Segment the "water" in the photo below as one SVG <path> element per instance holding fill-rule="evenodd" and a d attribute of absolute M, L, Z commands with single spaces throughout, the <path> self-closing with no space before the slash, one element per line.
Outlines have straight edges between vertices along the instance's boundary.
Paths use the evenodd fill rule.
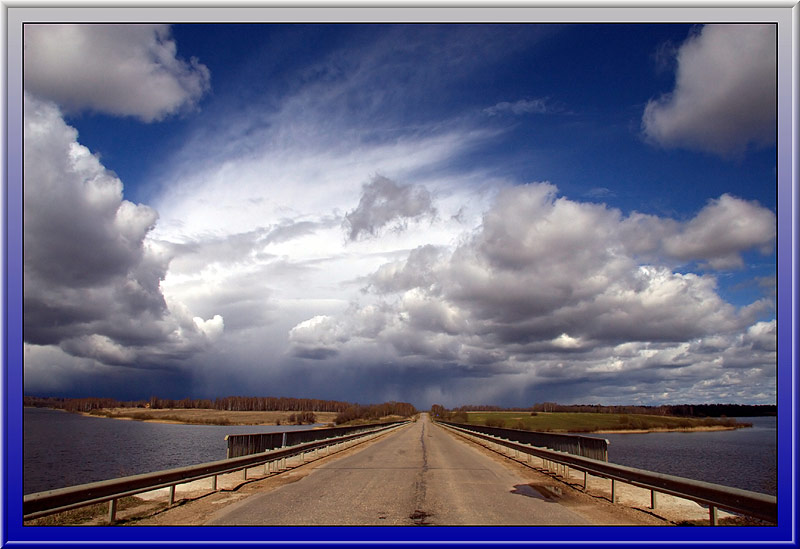
<path fill-rule="evenodd" d="M 593 435 L 610 441 L 608 456 L 610 462 L 619 464 L 773 495 L 777 495 L 777 417 L 753 417 L 736 419 L 741 422 L 753 423 L 753 427 L 728 431 L 690 432 L 669 432 Z"/>
<path fill-rule="evenodd" d="M 90 417 L 47 409 L 25 408 L 23 422 L 23 490 L 25 494 L 124 476 L 196 464 L 226 458 L 226 434 L 266 432 L 310 428 L 306 426 L 216 426 L 149 423 Z M 744 422 L 753 422 L 753 428 L 728 431 L 596 435 L 609 440 L 609 462 L 775 495 L 777 491 L 777 442 L 776 417 L 738 418 Z"/>
<path fill-rule="evenodd" d="M 223 437 L 229 434 L 270 432 L 310 428 L 310 426 L 242 426 L 190 425 L 151 423 L 85 416 L 49 409 L 25 408 L 23 420 L 23 493 L 25 494 L 125 476 L 197 464 L 226 458 L 227 444 Z"/>

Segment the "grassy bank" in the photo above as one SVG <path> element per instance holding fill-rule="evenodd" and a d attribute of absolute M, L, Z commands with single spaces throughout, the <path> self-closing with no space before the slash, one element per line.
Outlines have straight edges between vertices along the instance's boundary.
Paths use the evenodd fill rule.
<path fill-rule="evenodd" d="M 209 409 L 179 409 L 105 408 L 90 411 L 86 415 L 118 419 L 170 423 L 213 425 L 290 425 L 300 423 L 297 418 L 302 412 L 286 411 L 232 411 Z M 336 412 L 314 412 L 316 423 L 332 423 L 337 416 Z"/>
<path fill-rule="evenodd" d="M 738 422 L 731 418 L 687 418 L 668 416 L 629 414 L 539 412 L 532 416 L 530 412 L 461 412 L 452 417 L 452 421 L 481 425 L 538 431 L 590 433 L 589 432 L 705 430 L 731 429 L 753 426 L 750 424 Z"/>

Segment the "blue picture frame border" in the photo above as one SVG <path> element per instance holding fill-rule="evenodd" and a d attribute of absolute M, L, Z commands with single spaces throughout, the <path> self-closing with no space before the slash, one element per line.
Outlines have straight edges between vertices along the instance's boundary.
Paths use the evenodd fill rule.
<path fill-rule="evenodd" d="M 797 312 L 797 178 L 798 112 L 793 100 L 797 92 L 797 68 L 784 44 L 779 44 L 778 184 L 778 237 L 777 244 L 778 294 L 778 483 L 779 525 L 775 527 L 497 527 L 92 527 L 27 527 L 22 525 L 22 404 L 23 384 L 22 309 L 22 124 L 21 43 L 11 43 L 16 34 L 10 26 L 3 37 L 8 43 L 5 81 L 6 117 L 3 222 L 3 398 L 2 544 L 7 546 L 118 545 L 149 547 L 164 545 L 372 545 L 565 545 L 570 546 L 603 545 L 795 545 L 796 483 L 797 370 L 795 337 Z M 789 21 L 779 25 L 779 38 L 789 31 L 797 46 L 798 8 L 786 5 Z M 26 8 L 3 6 L 7 15 Z M 676 9 L 692 9 L 692 3 L 682 2 Z M 465 7 L 492 6 L 465 1 Z M 184 20 L 177 8 L 175 22 Z"/>

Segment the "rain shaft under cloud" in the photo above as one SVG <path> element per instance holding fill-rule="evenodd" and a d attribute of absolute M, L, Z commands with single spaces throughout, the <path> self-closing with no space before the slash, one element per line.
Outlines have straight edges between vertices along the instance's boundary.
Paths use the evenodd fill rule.
<path fill-rule="evenodd" d="M 763 208 L 729 196 L 712 202 L 687 223 L 633 214 L 624 218 L 619 211 L 600 205 L 576 202 L 557 195 L 556 187 L 543 183 L 505 188 L 485 215 L 480 229 L 467 241 L 449 250 L 425 246 L 412 250 L 406 259 L 384 264 L 370 276 L 364 289 L 374 295 L 377 302 L 360 308 L 354 306 L 338 317 L 322 316 L 300 323 L 289 332 L 294 355 L 305 359 L 365 362 L 365 357 L 380 357 L 408 367 L 421 365 L 462 379 L 505 378 L 533 387 L 570 379 L 586 383 L 599 374 L 606 385 L 621 386 L 632 376 L 650 376 L 647 391 L 654 395 L 668 392 L 685 399 L 710 376 L 742 377 L 739 392 L 756 386 L 768 393 L 775 360 L 775 353 L 744 334 L 775 334 L 774 322 L 759 322 L 757 318 L 774 305 L 766 298 L 737 309 L 719 298 L 714 274 L 679 273 L 670 268 L 682 264 L 683 254 L 660 244 L 689 233 L 707 234 L 725 224 L 733 242 L 710 240 L 702 249 L 698 240 L 693 259 L 704 260 L 718 256 L 721 249 L 732 257 L 758 246 L 766 252 L 774 241 L 775 215 Z M 736 243 L 735 228 L 743 223 L 752 225 L 751 234 L 762 234 L 758 240 Z M 749 212 L 732 219 L 719 202 Z M 681 390 L 669 387 L 674 376 L 681 377 Z M 741 357 L 749 356 L 746 376 L 741 373 Z M 509 388 L 500 384 L 495 399 Z M 724 356 L 714 354 L 725 348 Z"/>

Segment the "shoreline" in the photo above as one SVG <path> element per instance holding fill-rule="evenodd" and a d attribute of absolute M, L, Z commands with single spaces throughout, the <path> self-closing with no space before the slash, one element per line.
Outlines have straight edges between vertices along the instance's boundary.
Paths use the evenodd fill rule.
<path fill-rule="evenodd" d="M 208 422 L 193 422 L 176 420 L 152 418 L 143 419 L 123 416 L 112 416 L 93 414 L 86 412 L 72 412 L 86 417 L 110 419 L 126 421 L 137 421 L 149 423 L 171 424 L 186 425 L 214 425 L 219 426 L 219 424 Z M 225 425 L 233 426 L 248 425 L 277 425 L 274 423 L 263 423 L 255 424 L 247 423 L 243 424 L 237 423 L 230 423 Z"/>
<path fill-rule="evenodd" d="M 172 418 L 160 418 L 156 417 L 140 418 L 123 415 L 117 415 L 93 414 L 89 412 L 71 412 L 88 417 L 103 418 L 130 421 L 139 421 L 153 423 L 187 425 L 243 426 L 289 426 L 312 425 L 310 424 L 300 424 L 271 421 L 247 421 L 243 420 L 237 421 L 229 416 L 230 412 L 217 415 L 226 415 L 226 422 L 222 423 L 213 419 L 204 420 L 200 418 L 193 420 L 184 420 Z M 547 433 L 561 433 L 579 436 L 584 435 L 588 436 L 598 434 L 640 434 L 670 432 L 704 432 L 738 430 L 749 426 L 737 426 L 715 425 L 711 426 L 679 427 L 671 428 L 633 429 L 601 429 L 594 431 L 569 431 L 561 430 L 541 431 Z M 283 414 L 283 412 L 248 412 L 252 414 Z M 175 409 L 164 409 L 165 414 L 175 413 Z M 327 424 L 332 422 L 318 419 L 317 424 Z"/>
<path fill-rule="evenodd" d="M 316 420 L 313 424 L 307 423 L 297 423 L 289 421 L 287 417 L 299 413 L 295 411 L 226 411 L 207 409 L 157 409 L 153 411 L 146 409 L 123 408 L 101 409 L 102 413 L 95 412 L 73 411 L 60 408 L 43 407 L 43 408 L 68 413 L 72 413 L 86 417 L 153 423 L 183 425 L 203 425 L 229 427 L 236 426 L 282 426 L 318 428 L 332 424 L 336 414 L 335 412 L 315 412 Z"/>
<path fill-rule="evenodd" d="M 588 432 L 585 434 L 641 434 L 663 432 L 700 432 L 721 431 L 736 430 L 742 428 L 747 428 L 750 426 L 728 426 L 720 425 L 718 426 L 704 426 L 677 428 L 661 428 L 620 430 L 622 429 L 606 430 L 601 430 Z M 573 432 L 569 433 L 579 435 L 579 432 Z"/>

